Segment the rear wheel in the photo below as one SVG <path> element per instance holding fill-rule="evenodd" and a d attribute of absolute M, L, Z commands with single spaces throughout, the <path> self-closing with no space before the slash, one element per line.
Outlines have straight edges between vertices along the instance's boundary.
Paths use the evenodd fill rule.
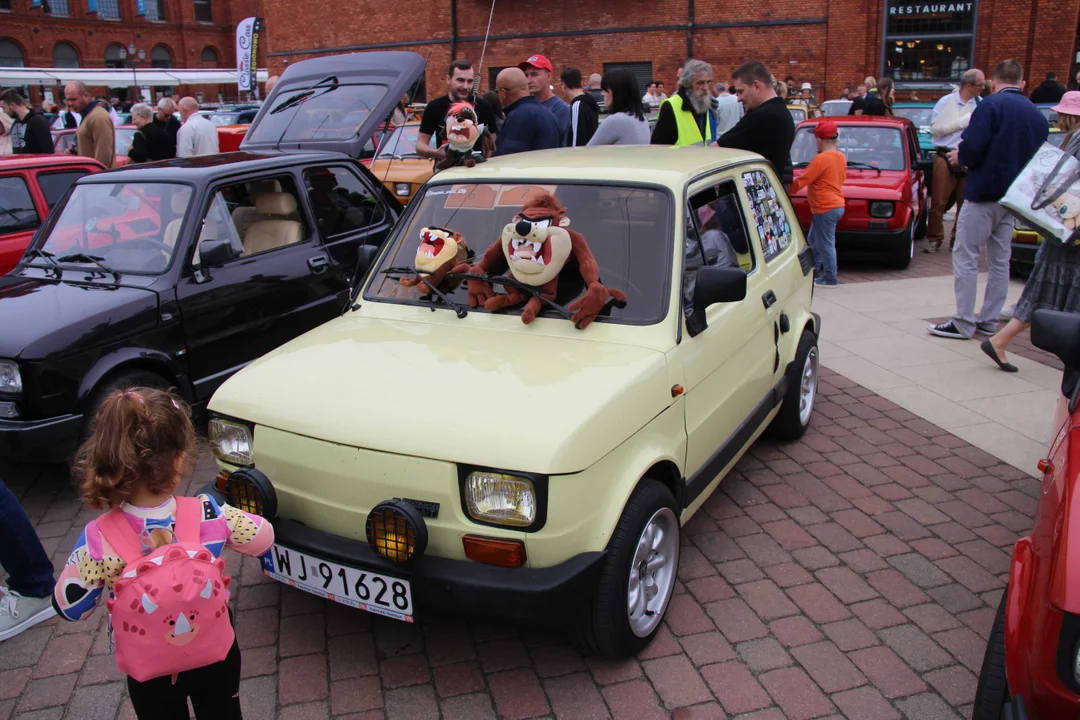
<path fill-rule="evenodd" d="M 893 268 L 900 269 L 904 269 L 908 267 L 914 255 L 914 246 L 916 231 L 916 226 L 914 218 L 909 224 L 903 240 L 899 241 L 890 256 L 890 264 Z"/>
<path fill-rule="evenodd" d="M 649 644 L 658 632 L 673 592 L 679 560 L 681 531 L 677 507 L 670 491 L 658 481 L 646 477 L 635 488 L 611 537 L 603 563 L 597 588 L 581 619 L 580 640 L 587 650 L 611 659 L 620 659 L 633 656 Z"/>
<path fill-rule="evenodd" d="M 1005 627 L 1005 611 L 1008 594 L 1008 586 L 1003 593 L 988 642 L 978 682 L 976 696 L 972 713 L 972 720 L 1000 720 L 1004 708 L 1011 698 L 1006 675 L 1004 637 Z"/>
<path fill-rule="evenodd" d="M 781 440 L 792 441 L 802 437 L 809 425 L 817 396 L 819 372 L 819 354 L 817 338 L 812 331 L 808 328 L 803 330 L 794 362 L 789 366 L 787 380 L 787 391 L 779 412 L 767 429 L 768 434 Z"/>
<path fill-rule="evenodd" d="M 93 421 L 104 399 L 112 392 L 133 387 L 144 387 L 165 390 L 169 388 L 171 384 L 165 378 L 153 372 L 139 369 L 118 372 L 114 375 L 103 380 L 95 391 L 85 414 L 83 428 L 79 441 L 80 446 L 89 435 Z"/>

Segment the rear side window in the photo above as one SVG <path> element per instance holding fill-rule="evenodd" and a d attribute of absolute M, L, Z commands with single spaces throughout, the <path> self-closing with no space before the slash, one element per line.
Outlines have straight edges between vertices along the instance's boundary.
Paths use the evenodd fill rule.
<path fill-rule="evenodd" d="M 0 177 L 0 233 L 10 233 L 34 230 L 40 225 L 40 220 L 27 184 L 21 176 L 11 176 L 9 177 Z"/>
<path fill-rule="evenodd" d="M 74 170 L 70 171 L 42 173 L 38 173 L 37 180 L 46 202 L 47 207 L 51 210 L 64 195 L 73 183 L 80 178 L 90 173 L 86 170 Z"/>
<path fill-rule="evenodd" d="M 745 191 L 751 205 L 752 213 L 764 260 L 768 263 L 784 251 L 791 244 L 791 229 L 788 218 L 778 197 L 778 192 L 785 192 L 775 188 L 766 173 L 760 170 L 753 170 L 742 174 Z"/>
<path fill-rule="evenodd" d="M 380 221 L 383 215 L 383 206 L 356 175 L 342 167 L 311 168 L 305 172 L 304 178 L 320 232 L 326 238 L 365 230 Z"/>

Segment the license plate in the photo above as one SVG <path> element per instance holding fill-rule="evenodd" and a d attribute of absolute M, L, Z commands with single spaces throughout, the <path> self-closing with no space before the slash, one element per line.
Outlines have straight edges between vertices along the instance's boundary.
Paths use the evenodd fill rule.
<path fill-rule="evenodd" d="M 410 581 L 338 564 L 306 553 L 275 544 L 262 558 L 263 569 L 265 574 L 281 582 L 332 601 L 410 623 L 414 621 Z"/>

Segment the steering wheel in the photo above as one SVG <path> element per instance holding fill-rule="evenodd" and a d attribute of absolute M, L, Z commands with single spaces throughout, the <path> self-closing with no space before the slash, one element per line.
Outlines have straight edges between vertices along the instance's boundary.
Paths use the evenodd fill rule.
<path fill-rule="evenodd" d="M 124 245 L 129 248 L 134 246 L 145 245 L 160 250 L 171 257 L 174 249 L 162 241 L 152 237 L 142 237 L 127 241 Z"/>

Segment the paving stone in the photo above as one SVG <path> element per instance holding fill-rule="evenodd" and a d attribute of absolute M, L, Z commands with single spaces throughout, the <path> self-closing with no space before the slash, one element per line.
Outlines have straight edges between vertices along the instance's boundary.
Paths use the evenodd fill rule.
<path fill-rule="evenodd" d="M 426 657 L 422 655 L 408 655 L 389 658 L 382 662 L 380 669 L 380 674 L 384 688 L 389 689 L 420 684 L 429 682 L 430 674 Z"/>
<path fill-rule="evenodd" d="M 278 643 L 279 650 L 281 657 L 319 653 L 325 651 L 325 616 L 319 612 L 305 615 L 282 617 Z"/>
<path fill-rule="evenodd" d="M 927 686 L 896 653 L 887 647 L 877 646 L 849 653 L 848 657 L 885 697 L 893 699 L 925 691 Z"/>
<path fill-rule="evenodd" d="M 825 548 L 820 546 L 808 548 L 793 551 L 792 555 L 797 562 L 804 568 L 809 571 L 814 571 L 826 567 L 834 566 L 840 564 L 840 560 L 831 552 Z"/>
<path fill-rule="evenodd" d="M 28 684 L 30 680 L 32 668 L 19 668 L 13 670 L 0 672 L 0 700 L 4 700 L 18 698 Z"/>
<path fill-rule="evenodd" d="M 3 642 L 0 646 L 0 670 L 5 670 L 36 665 L 39 661 L 51 635 L 51 628 L 39 625 Z"/>
<path fill-rule="evenodd" d="M 987 641 L 969 628 L 962 627 L 933 634 L 933 639 L 953 655 L 958 660 L 970 670 L 980 672 Z"/>
<path fill-rule="evenodd" d="M 607 704 L 616 720 L 669 720 L 670 714 L 661 709 L 659 700 L 651 685 L 646 680 L 635 680 L 615 686 L 605 687 L 601 692 Z"/>
<path fill-rule="evenodd" d="M 887 600 L 895 606 L 901 608 L 926 602 L 930 599 L 922 591 L 896 570 L 884 570 L 871 573 L 866 576 L 867 581 Z"/>
<path fill-rule="evenodd" d="M 953 663 L 952 657 L 919 628 L 910 624 L 883 629 L 878 633 L 884 643 L 897 653 L 912 668 L 917 672 L 924 672 Z"/>
<path fill-rule="evenodd" d="M 746 583 L 736 587 L 737 591 L 759 618 L 766 621 L 798 613 L 799 609 L 784 593 L 777 584 L 770 580 L 762 580 L 756 582 Z"/>
<path fill-rule="evenodd" d="M 865 544 L 880 556 L 884 558 L 899 554 L 905 553 L 910 551 L 910 546 L 892 534 L 882 534 L 884 535 L 873 536 L 865 539 Z"/>
<path fill-rule="evenodd" d="M 833 709 L 832 704 L 804 671 L 799 668 L 787 668 L 772 671 L 761 676 L 760 681 L 784 712 L 786 716 L 792 720 L 803 720 L 826 714 Z"/>
<path fill-rule="evenodd" d="M 823 641 L 810 645 L 794 648 L 791 652 L 815 682 L 827 693 L 831 693 L 849 689 L 865 684 L 868 680 L 831 641 Z"/>
<path fill-rule="evenodd" d="M 331 680 L 345 679 L 376 674 L 378 669 L 375 653 L 374 638 L 369 634 L 363 634 L 331 637 L 329 641 L 329 652 L 330 676 Z M 248 653 L 244 654 L 244 664 L 248 662 Z"/>
<path fill-rule="evenodd" d="M 820 627 L 825 634 L 840 650 L 847 652 L 879 644 L 879 640 L 876 634 L 869 629 L 863 622 L 855 618 L 826 624 Z"/>
<path fill-rule="evenodd" d="M 713 630 L 715 626 L 696 599 L 689 594 L 683 594 L 672 598 L 669 604 L 665 620 L 671 632 L 678 636 L 688 635 Z"/>
<path fill-rule="evenodd" d="M 880 556 L 877 552 L 869 549 L 863 549 L 842 553 L 838 556 L 840 560 L 855 572 L 861 575 L 877 570 L 887 569 L 889 566 L 885 559 Z"/>
<path fill-rule="evenodd" d="M 746 602 L 738 598 L 733 599 L 716 601 L 705 606 L 706 611 L 729 642 L 736 643 L 768 635 L 768 630 Z"/>
<path fill-rule="evenodd" d="M 455 697 L 445 700 L 441 704 L 442 716 L 443 720 L 496 720 L 497 716 L 494 711 L 491 698 L 486 692 Z M 605 714 L 597 717 L 608 717 L 605 708 Z"/>
<path fill-rule="evenodd" d="M 736 592 L 719 574 L 708 577 L 697 578 L 686 583 L 686 587 L 699 603 L 706 604 L 718 600 L 735 597 Z"/>
<path fill-rule="evenodd" d="M 868 600 L 879 596 L 878 592 L 872 588 L 858 575 L 847 567 L 824 568 L 815 573 L 818 580 L 845 604 Z"/>
<path fill-rule="evenodd" d="M 738 662 L 722 663 L 702 668 L 701 674 L 726 711 L 732 715 L 748 712 L 772 705 L 770 696 L 745 666 Z"/>
<path fill-rule="evenodd" d="M 78 688 L 66 706 L 66 712 L 69 717 L 81 720 L 112 720 L 117 714 L 126 685 L 123 681 L 112 683 Z"/>
<path fill-rule="evenodd" d="M 789 551 L 816 545 L 818 541 L 803 529 L 796 521 L 789 519 L 784 519 L 765 524 L 762 528 L 768 534 L 784 549 Z"/>
<path fill-rule="evenodd" d="M 590 657 L 586 661 L 595 681 L 601 685 L 607 685 L 619 683 L 641 677 L 642 673 L 640 665 L 637 659 L 612 660 L 596 657 Z"/>
<path fill-rule="evenodd" d="M 897 705 L 907 718 L 918 718 L 922 720 L 960 720 L 960 716 L 939 696 L 931 693 L 925 693 L 897 701 Z"/>
<path fill-rule="evenodd" d="M 816 583 L 789 588 L 786 592 L 808 618 L 817 623 L 827 623 L 846 619 L 852 615 L 823 585 Z"/>
<path fill-rule="evenodd" d="M 934 564 L 918 553 L 907 553 L 889 557 L 887 561 L 909 580 L 921 588 L 929 588 L 944 585 L 951 582 L 950 577 L 944 573 Z"/>
<path fill-rule="evenodd" d="M 904 614 L 919 626 L 925 633 L 934 633 L 955 628 L 960 626 L 960 622 L 950 613 L 946 609 L 935 603 L 927 603 L 927 604 L 911 607 L 904 610 Z"/>
<path fill-rule="evenodd" d="M 999 588 L 1004 584 L 1000 579 L 986 570 L 967 556 L 957 556 L 936 561 L 938 566 L 966 588 L 974 593 L 978 593 Z"/>
<path fill-rule="evenodd" d="M 774 638 L 767 637 L 740 643 L 736 648 L 739 655 L 747 667 L 752 671 L 756 673 L 787 666 L 793 664 L 791 657 L 783 648 L 781 644 Z"/>
<path fill-rule="evenodd" d="M 20 712 L 36 710 L 64 705 L 69 701 L 76 683 L 77 675 L 73 673 L 68 675 L 32 680 L 27 686 L 21 696 L 17 708 Z"/>
<path fill-rule="evenodd" d="M 767 576 L 781 588 L 785 588 L 808 583 L 813 582 L 815 578 L 802 567 L 794 563 L 784 563 L 784 564 L 769 566 L 766 570 Z"/>
<path fill-rule="evenodd" d="M 666 707 L 670 709 L 700 703 L 710 700 L 711 696 L 700 676 L 688 659 L 681 655 L 642 662 L 642 667 Z"/>
<path fill-rule="evenodd" d="M 856 718 L 860 720 L 899 720 L 900 715 L 884 697 L 879 691 L 871 687 L 861 687 L 830 695 L 831 699 L 844 714 L 847 718 Z"/>
<path fill-rule="evenodd" d="M 939 692 L 948 703 L 954 706 L 974 702 L 978 680 L 972 672 L 959 665 L 947 667 L 924 674 L 923 679 Z"/>
<path fill-rule="evenodd" d="M 739 538 L 735 541 L 739 546 L 753 562 L 762 567 L 791 561 L 791 557 L 773 538 L 766 534 L 758 534 Z"/>
<path fill-rule="evenodd" d="M 318 702 L 314 703 L 299 704 L 286 707 L 281 710 L 278 715 L 278 720 L 328 720 L 330 716 L 328 707 L 326 702 Z"/>
<path fill-rule="evenodd" d="M 438 717 L 438 706 L 433 689 L 430 685 L 394 689 L 386 692 L 385 701 L 385 711 L 387 720 L 423 720 Z M 509 718 L 521 718 L 531 717 L 535 715 L 520 715 L 510 712 L 505 715 Z"/>
<path fill-rule="evenodd" d="M 713 631 L 680 638 L 680 642 L 684 651 L 694 665 L 699 666 L 732 660 L 736 657 L 736 652 L 719 631 Z"/>
<path fill-rule="evenodd" d="M 983 606 L 982 600 L 957 582 L 952 584 L 928 590 L 928 595 L 946 610 L 954 615 L 979 608 Z"/>
<path fill-rule="evenodd" d="M 803 616 L 799 615 L 774 621 L 769 626 L 772 633 L 785 647 L 791 647 L 808 644 L 821 640 L 823 636 L 816 626 Z"/>
<path fill-rule="evenodd" d="M 554 677 L 587 670 L 579 651 L 567 645 L 561 644 L 536 648 L 529 652 L 540 678 Z M 710 620 L 709 627 L 713 627 Z"/>
<path fill-rule="evenodd" d="M 285 658 L 280 662 L 278 677 L 278 692 L 281 704 L 316 701 L 325 699 L 328 693 L 326 659 L 324 654 Z"/>
<path fill-rule="evenodd" d="M 610 717 L 608 710 L 595 685 L 586 673 L 577 673 L 571 675 L 545 680 L 544 685 L 556 716 L 560 718 L 572 718 L 582 720 L 605 720 Z"/>

